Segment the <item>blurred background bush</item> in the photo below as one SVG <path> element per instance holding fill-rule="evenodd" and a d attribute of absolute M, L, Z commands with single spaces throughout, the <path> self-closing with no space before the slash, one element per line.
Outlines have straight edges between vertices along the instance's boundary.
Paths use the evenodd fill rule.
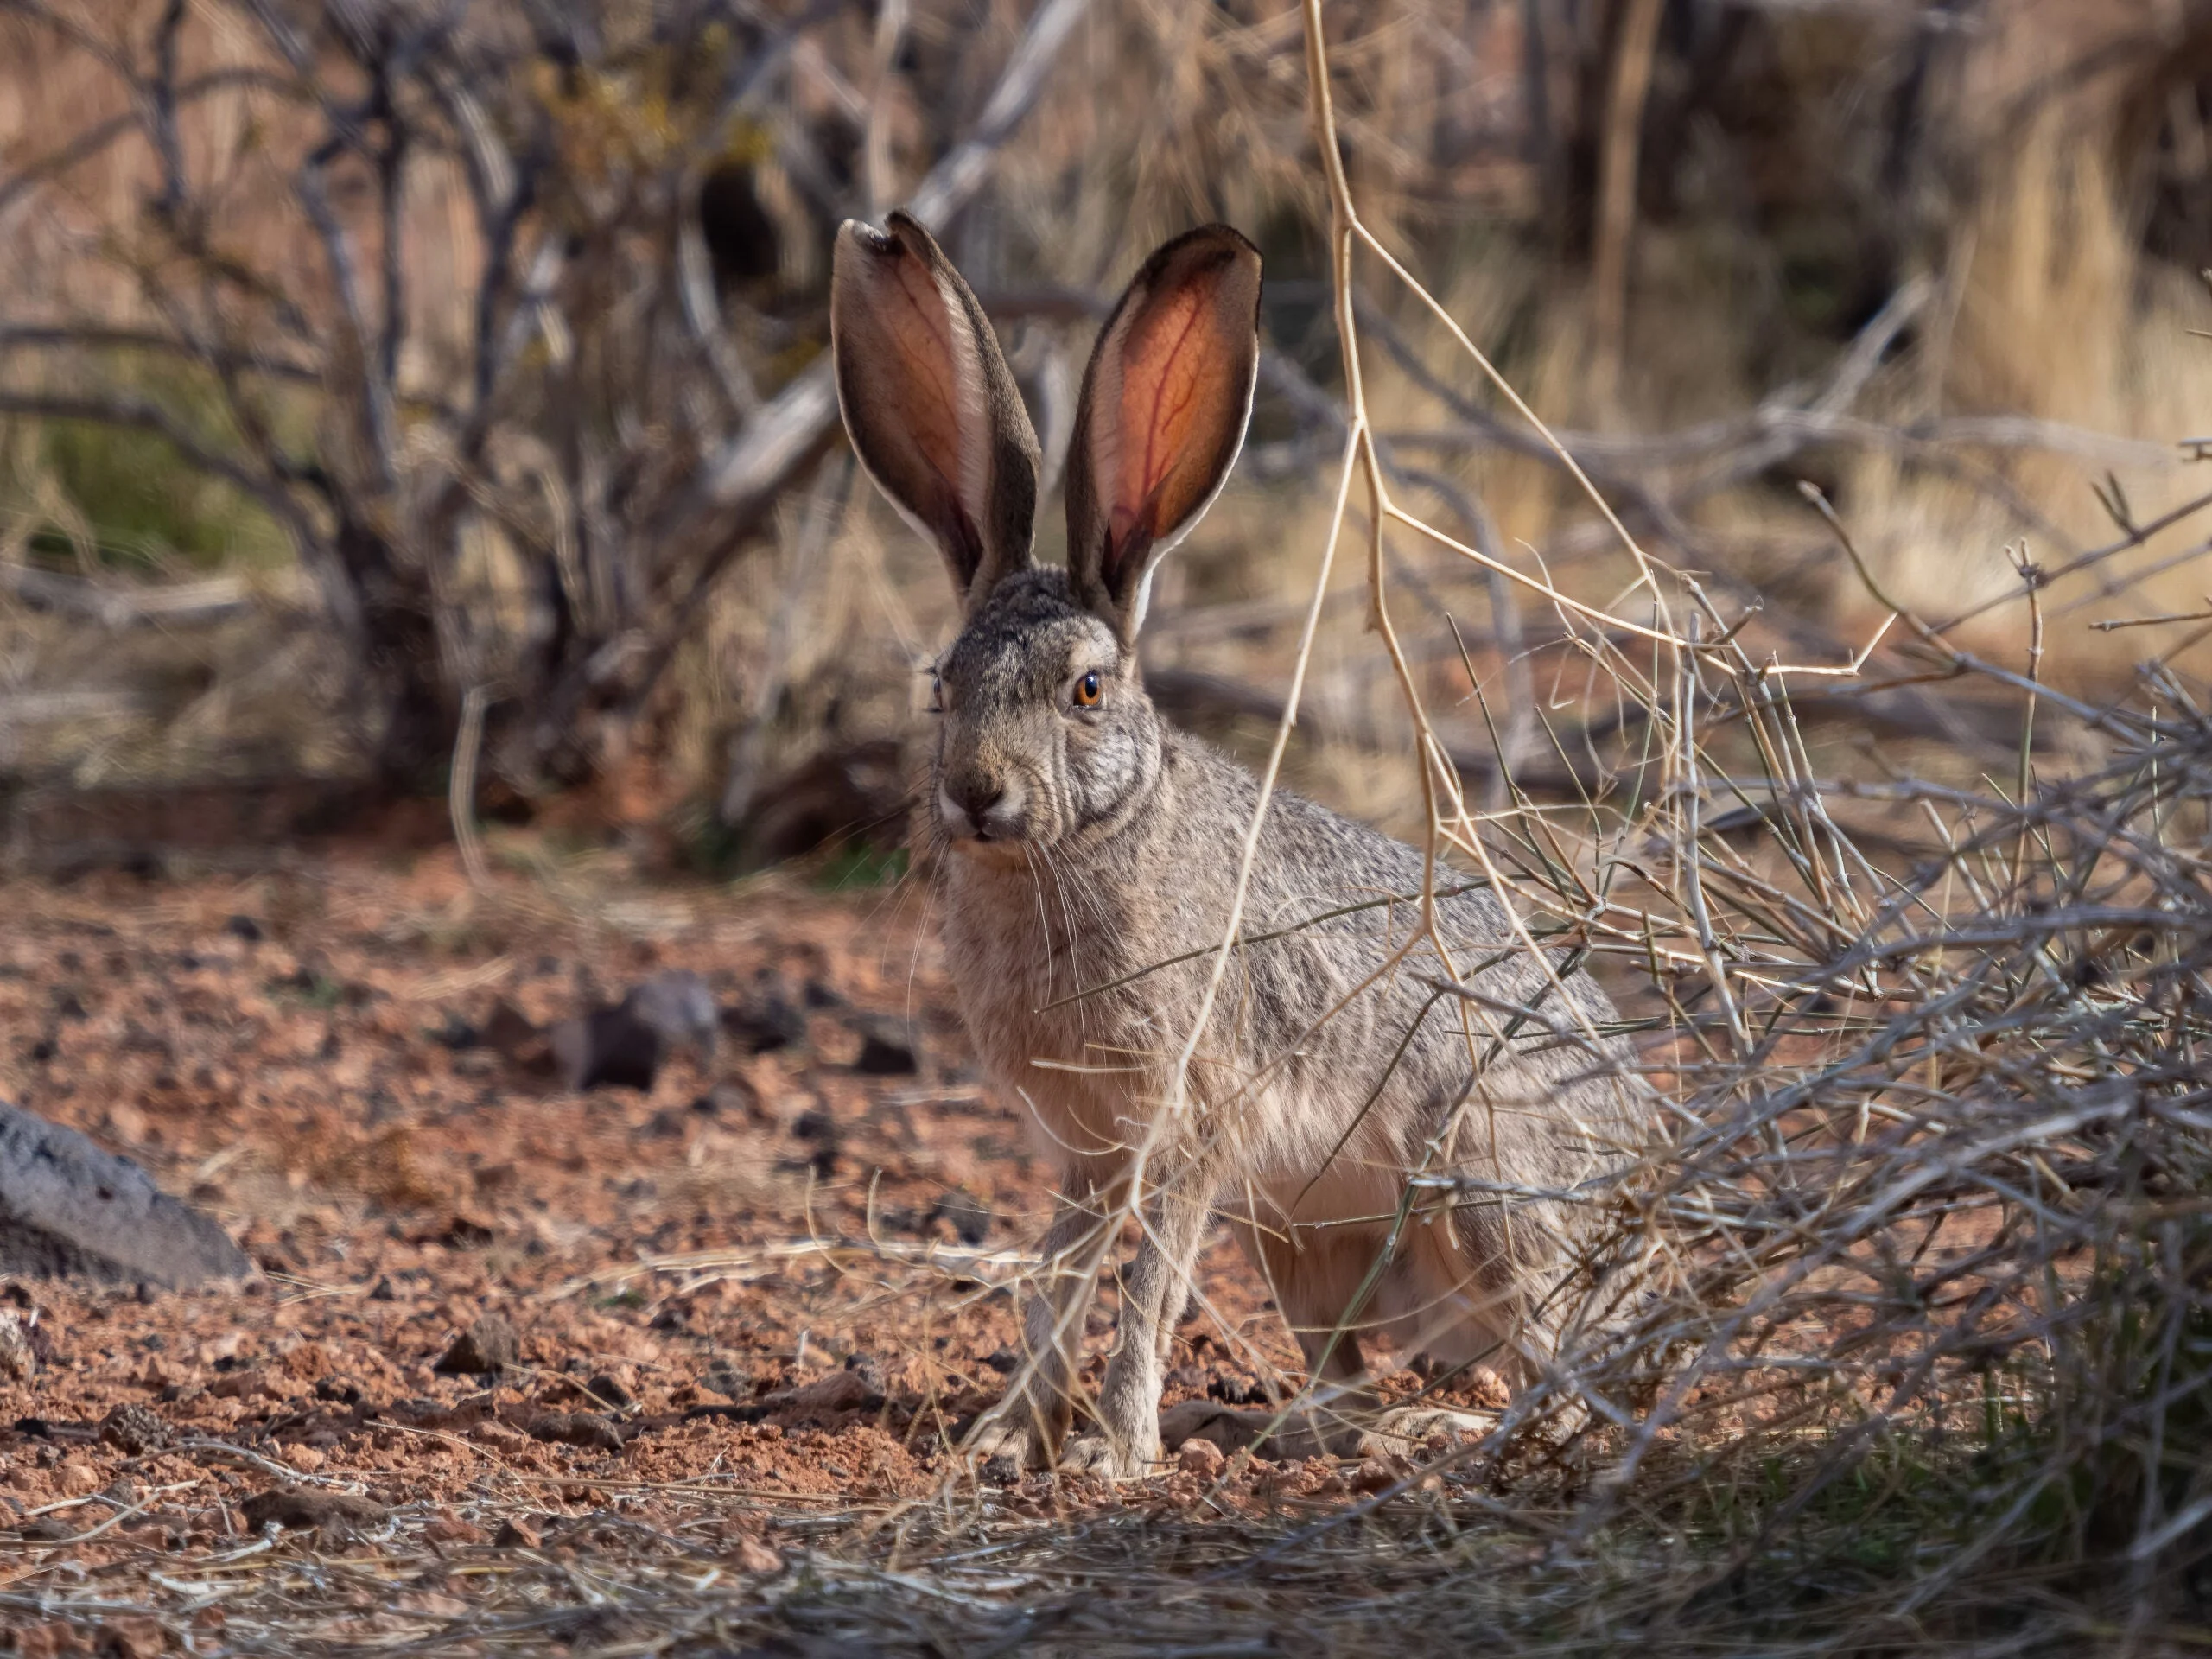
<path fill-rule="evenodd" d="M 923 666 L 954 620 L 935 556 L 880 506 L 845 451 L 825 373 L 827 256 L 837 222 L 914 203 L 994 313 L 1056 473 L 1100 308 L 1157 239 L 1207 218 L 1238 224 L 1267 254 L 1266 360 L 1254 433 L 1229 494 L 1164 575 L 1144 650 L 1161 702 L 1234 746 L 1268 730 L 1325 522 L 1343 434 L 1299 14 L 1286 0 L 0 0 L 0 846 L 20 862 L 278 836 L 414 800 L 464 814 L 625 838 L 669 864 L 731 871 L 810 851 L 866 877 L 899 842 Z M 2044 674 L 2089 696 L 2117 693 L 2153 654 L 2190 670 L 2193 620 L 2098 633 L 2084 621 L 2205 609 L 2196 534 L 2157 523 L 2202 485 L 2187 444 L 2210 390 L 2212 4 L 2169 0 L 1337 0 L 1327 8 L 1344 144 L 1362 213 L 1552 423 L 1641 537 L 1763 610 L 1776 649 L 1841 661 L 1881 615 L 1804 502 L 1800 480 L 1825 491 L 1892 596 L 2011 660 L 2025 648 L 2020 562 L 2058 575 Z M 1448 529 L 1595 603 L 1618 594 L 1625 566 L 1569 478 L 1395 285 L 1368 289 L 1369 397 L 1399 485 Z M 1423 611 L 1408 644 L 1465 772 L 1497 791 L 1499 750 L 1535 789 L 1571 787 L 1578 753 L 1624 735 L 1545 650 L 1560 631 L 1527 596 L 1394 543 L 1391 569 Z M 1385 822 L 1419 818 L 1402 699 L 1362 631 L 1355 559 L 1317 655 L 1296 779 Z M 2010 766 L 2019 712 L 1905 690 L 1808 702 L 1816 748 L 1904 747 L 1923 772 Z"/>

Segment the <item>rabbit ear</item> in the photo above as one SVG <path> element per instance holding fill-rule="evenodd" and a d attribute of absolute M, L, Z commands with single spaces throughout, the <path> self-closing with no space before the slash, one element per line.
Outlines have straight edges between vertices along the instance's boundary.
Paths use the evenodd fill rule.
<path fill-rule="evenodd" d="M 1039 469 L 1039 444 L 990 325 L 969 288 L 919 222 L 894 211 L 883 231 L 848 219 L 836 238 L 831 291 L 831 331 L 835 377 L 843 422 L 861 465 L 904 518 L 938 544 L 964 604 L 972 610 L 1001 578 L 1029 563 Z"/>
<path fill-rule="evenodd" d="M 1241 447 L 1251 411 L 1257 365 L 1261 256 L 1244 236 L 1217 224 L 1192 231 L 1158 249 L 1134 279 L 1101 333 L 1085 377 L 1065 482 L 1071 576 L 1081 601 L 1132 643 L 1141 624 L 1155 563 L 1193 526 L 1222 488 Z"/>

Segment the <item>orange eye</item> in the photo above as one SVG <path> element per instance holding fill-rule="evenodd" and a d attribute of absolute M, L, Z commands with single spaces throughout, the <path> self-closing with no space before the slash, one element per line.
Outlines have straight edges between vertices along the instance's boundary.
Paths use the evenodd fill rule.
<path fill-rule="evenodd" d="M 1100 673 L 1095 670 L 1087 672 L 1077 681 L 1073 689 L 1073 699 L 1076 705 L 1082 708 L 1093 708 L 1098 705 L 1102 694 L 1102 680 Z"/>

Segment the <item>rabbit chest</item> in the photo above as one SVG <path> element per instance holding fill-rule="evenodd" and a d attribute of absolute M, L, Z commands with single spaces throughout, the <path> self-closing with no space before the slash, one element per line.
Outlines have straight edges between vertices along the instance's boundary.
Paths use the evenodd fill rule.
<path fill-rule="evenodd" d="M 1098 887 L 1023 864 L 1006 869 L 955 856 L 947 873 L 942 914 L 947 963 L 971 1039 L 998 1084 L 1024 1108 L 1040 1151 L 1058 1165 L 1112 1158 L 1144 1133 L 1147 1108 L 1183 1035 L 1174 1010 L 1192 1007 L 1191 974 L 1180 964 L 1146 974 L 1122 907 Z"/>

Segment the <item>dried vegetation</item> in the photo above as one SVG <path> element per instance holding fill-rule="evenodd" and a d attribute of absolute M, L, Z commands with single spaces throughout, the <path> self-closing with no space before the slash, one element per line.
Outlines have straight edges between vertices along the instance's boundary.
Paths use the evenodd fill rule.
<path fill-rule="evenodd" d="M 1071 330 L 1140 250 L 1196 211 L 1265 231 L 1272 264 L 1267 391 L 1241 482 L 1171 567 L 1147 661 L 1162 702 L 1264 753 L 1509 894 L 1528 939 L 1566 946 L 1617 990 L 1642 1056 L 1653 1142 L 1622 1181 L 1582 1195 L 1649 1264 L 1649 1296 L 1467 1440 L 1397 1464 L 1275 1465 L 1182 1455 L 1140 1489 L 978 1487 L 940 1436 L 995 1387 L 1007 1291 L 1026 1271 L 1017 1224 L 957 1243 L 942 1187 L 1019 1217 L 1028 1171 L 1001 1147 L 956 1157 L 956 1183 L 908 1109 L 972 1103 L 950 1073 L 915 1096 L 817 1066 L 752 1079 L 762 1122 L 653 1178 L 693 1218 L 664 1236 L 591 1184 L 529 1174 L 538 1148 L 484 1161 L 540 1202 L 543 1262 L 367 1220 L 438 1210 L 458 1144 L 346 1122 L 338 1100 L 294 1128 L 329 1141 L 295 1182 L 283 1159 L 219 1195 L 241 1216 L 341 1193 L 346 1268 L 246 1315 L 370 1364 L 368 1327 L 329 1311 L 387 1270 L 423 1272 L 418 1370 L 495 1286 L 556 1322 L 580 1297 L 695 1307 L 701 1330 L 778 1373 L 753 1387 L 760 1420 L 662 1422 L 610 1453 L 604 1401 L 529 1381 L 477 1401 L 427 1373 L 372 1380 L 302 1483 L 377 1510 L 283 1509 L 275 1540 L 180 1528 L 181 1556 L 96 1548 L 170 1490 L 232 1529 L 231 1499 L 302 1464 L 278 1414 L 224 1411 L 109 1492 L 99 1535 L 25 1536 L 0 1597 L 57 1626 L 199 1650 L 1339 1652 L 1372 1646 L 1862 1651 L 2164 1649 L 2198 1637 L 2212 1556 L 2212 1169 L 2200 1040 L 2212 894 L 2212 708 L 2200 678 L 2207 510 L 2186 439 L 2211 375 L 2192 325 L 2204 127 L 2186 8 L 1093 8 L 956 251 L 1006 321 L 1049 446 Z M 490 693 L 522 658 L 442 634 L 422 728 L 486 739 L 486 770 L 524 794 L 645 757 L 671 795 L 745 823 L 782 768 L 905 735 L 909 670 L 945 623 L 927 553 L 892 536 L 847 467 L 780 477 L 755 521 L 628 589 L 644 609 L 584 649 L 575 552 L 650 525 L 607 443 L 665 506 L 714 467 L 804 435 L 804 234 L 779 244 L 783 298 L 725 289 L 709 353 L 683 273 L 702 132 L 672 124 L 658 231 L 548 214 L 517 222 L 560 254 L 544 289 L 500 302 L 542 332 L 488 393 L 434 352 L 393 359 L 386 391 L 421 443 L 394 442 L 392 496 L 498 528 L 498 557 L 395 538 L 427 570 L 477 572 L 448 601 L 507 639 L 599 663 L 591 718 L 531 753 Z M 251 534 L 224 541 L 191 716 L 66 703 L 114 690 L 79 649 L 86 627 L 147 631 L 146 605 L 94 555 L 47 425 L 12 428 L 22 486 L 17 545 L 71 549 L 5 566 L 21 694 L 66 700 L 12 730 L 38 775 L 92 777 L 245 729 L 242 669 L 276 634 L 344 700 L 336 611 L 288 593 Z M 842 207 L 882 204 L 944 168 L 1056 13 L 993 14 L 987 53 L 963 44 L 950 13 L 813 13 L 770 27 L 776 111 L 746 166 L 763 213 L 804 215 L 822 132 L 846 146 L 829 178 Z M 642 912 L 544 855 L 544 830 L 473 839 L 467 887 L 393 950 L 463 942 L 423 1007 L 480 998 L 524 940 L 637 932 Z M 652 84 L 652 31 L 610 15 L 556 97 L 524 33 L 486 36 L 554 135 L 627 130 Z M 1284 1348 L 1235 1271 L 1211 1260 L 1179 1388 L 1294 1389 Z M 101 211 L 159 183 L 159 121 L 105 175 L 88 158 L 24 176 L 36 221 L 93 260 Z M 348 332 L 337 260 L 274 219 L 264 259 L 308 259 L 294 304 L 327 350 Z M 480 218 L 467 121 L 421 59 L 417 137 Z M 689 1410 L 710 1352 L 658 1349 L 628 1422 Z M 1456 966 L 1410 931 L 1448 1018 L 1554 1031 L 1541 1006 L 1491 1010 L 1452 989 Z M 209 1103 L 178 1102 L 177 1168 L 256 1143 Z M 858 1357 L 918 1369 L 854 1388 L 788 1327 L 800 1308 Z M 516 470 L 434 441 L 474 384 Z M 375 353 L 302 365 L 372 423 Z M 91 394 L 11 356 L 5 392 L 26 412 Z M 228 88 L 246 118 L 266 97 L 302 130 L 334 121 L 277 83 Z M 262 457 L 327 443 L 375 480 L 375 452 L 304 420 Z M 41 6 L 7 10 L 41 52 L 93 54 Z M 127 1303 L 69 1303 L 56 1322 L 122 1338 Z M 924 968 L 869 981 L 870 995 L 943 1008 Z M 335 771 L 385 742 L 307 719 Z M 677 931 L 703 971 L 760 936 Z M 1777 139 L 1749 86 L 1781 85 L 1801 118 Z M 1510 1198 L 1438 1179 L 1402 1208 Z M 796 1457 L 760 1436 L 830 1414 Z M 864 909 L 793 912 L 801 932 L 851 926 Z M 412 1052 L 396 1028 L 359 1033 L 372 1055 Z M 393 1448 L 423 1435 L 455 1455 L 436 1466 Z M 926 871 L 903 891 L 903 927 L 925 912 Z"/>

